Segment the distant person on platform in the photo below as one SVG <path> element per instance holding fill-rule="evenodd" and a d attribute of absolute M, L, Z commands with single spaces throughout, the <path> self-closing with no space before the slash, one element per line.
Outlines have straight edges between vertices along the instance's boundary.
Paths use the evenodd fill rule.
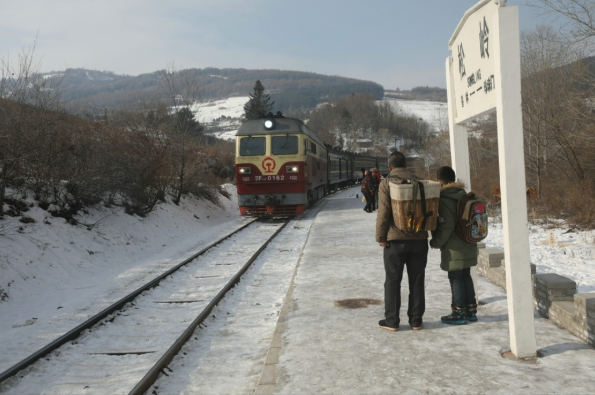
<path fill-rule="evenodd" d="M 438 225 L 437 229 L 432 232 L 432 238 L 429 245 L 433 248 L 439 248 L 441 252 L 441 269 L 447 271 L 452 293 L 451 314 L 440 318 L 443 323 L 460 325 L 465 324 L 469 321 L 477 321 L 476 315 L 477 311 L 476 296 L 472 279 L 470 272 L 470 268 L 477 265 L 478 249 L 476 244 L 465 243 L 455 232 L 457 205 L 460 197 L 465 195 L 464 183 L 456 180 L 455 172 L 450 166 L 444 166 L 437 170 L 437 177 L 442 186 L 440 194 Z"/>
<path fill-rule="evenodd" d="M 364 211 L 371 213 L 372 211 L 371 207 L 373 198 L 374 179 L 373 178 L 369 171 L 364 171 L 364 176 L 361 183 L 361 191 L 364 196 L 366 203 Z"/>
<path fill-rule="evenodd" d="M 377 168 L 373 168 L 370 170 L 375 182 L 375 187 L 373 196 L 372 207 L 373 212 L 377 209 L 378 205 L 378 195 L 379 187 L 381 180 L 381 176 Z"/>
<path fill-rule="evenodd" d="M 394 224 L 392 213 L 389 180 L 396 182 L 412 179 L 415 175 L 407 170 L 407 163 L 403 153 L 396 151 L 389 154 L 389 164 L 390 174 L 380 183 L 379 192 L 379 203 L 376 228 L 376 240 L 383 249 L 384 264 L 386 277 L 384 285 L 385 313 L 385 319 L 379 321 L 380 328 L 395 332 L 399 329 L 400 319 L 399 315 L 401 304 L 401 283 L 404 269 L 406 265 L 409 285 L 409 292 L 407 313 L 409 325 L 415 330 L 421 330 L 423 322 L 422 318 L 425 311 L 425 297 L 424 284 L 428 250 L 428 233 L 424 231 L 411 235 L 406 234 L 398 229 Z"/>

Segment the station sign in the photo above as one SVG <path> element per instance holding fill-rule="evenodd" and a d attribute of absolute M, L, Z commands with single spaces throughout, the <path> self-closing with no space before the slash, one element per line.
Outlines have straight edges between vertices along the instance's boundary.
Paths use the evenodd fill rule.
<path fill-rule="evenodd" d="M 493 1 L 485 1 L 480 3 L 465 14 L 454 33 L 449 43 L 449 48 L 452 53 L 453 62 L 452 79 L 456 109 L 456 123 L 461 123 L 486 114 L 494 110 L 497 104 L 496 87 L 497 76 L 495 71 L 496 41 L 495 29 L 497 21 L 498 4 Z"/>
<path fill-rule="evenodd" d="M 458 179 L 465 181 L 470 190 L 471 172 L 469 152 L 469 135 L 465 122 L 497 110 L 498 150 L 504 251 L 506 258 L 506 283 L 511 352 L 518 358 L 535 358 L 537 349 L 535 335 L 530 264 L 530 251 L 527 230 L 528 223 L 527 214 L 525 164 L 523 141 L 523 117 L 522 112 L 519 11 L 517 7 L 506 7 L 506 0 L 480 0 L 465 13 L 448 43 L 451 54 L 445 61 L 448 93 L 449 125 L 452 164 Z M 482 291 L 475 287 L 476 296 Z M 472 279 L 477 273 L 471 270 Z"/>

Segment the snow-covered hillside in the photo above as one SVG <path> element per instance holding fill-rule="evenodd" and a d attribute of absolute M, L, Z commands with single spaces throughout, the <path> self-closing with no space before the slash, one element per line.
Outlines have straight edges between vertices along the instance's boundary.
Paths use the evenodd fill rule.
<path fill-rule="evenodd" d="M 388 98 L 385 98 L 399 114 L 407 115 L 409 114 L 414 115 L 433 125 L 435 129 L 439 129 L 439 117 L 446 117 L 448 108 L 447 103 L 427 101 L 405 100 L 400 100 Z"/>
<path fill-rule="evenodd" d="M 225 99 L 200 103 L 193 105 L 191 109 L 200 123 L 208 126 L 210 134 L 226 140 L 231 140 L 235 139 L 235 135 L 241 124 L 240 120 L 244 113 L 243 107 L 249 99 L 246 95 L 241 97 L 232 97 Z M 447 108 L 447 103 L 425 101 L 403 100 L 398 100 L 386 98 L 387 101 L 398 111 L 403 115 L 412 114 L 428 122 L 438 128 L 438 118 L 442 115 L 446 116 Z"/>
<path fill-rule="evenodd" d="M 196 104 L 191 108 L 200 123 L 210 123 L 215 120 L 219 119 L 223 116 L 227 118 L 239 119 L 243 116 L 244 112 L 243 106 L 247 103 L 250 97 L 232 97 L 225 99 L 200 103 Z"/>
<path fill-rule="evenodd" d="M 250 98 L 246 97 L 232 97 L 225 99 L 200 103 L 195 104 L 191 108 L 197 119 L 201 124 L 207 125 L 209 130 L 208 134 L 213 135 L 225 140 L 234 140 L 237 131 L 241 125 L 240 120 L 244 113 L 243 107 Z"/>

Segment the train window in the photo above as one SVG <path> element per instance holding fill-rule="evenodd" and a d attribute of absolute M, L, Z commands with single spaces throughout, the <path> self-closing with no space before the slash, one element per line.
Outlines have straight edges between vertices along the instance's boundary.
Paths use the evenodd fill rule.
<path fill-rule="evenodd" d="M 293 154 L 298 154 L 298 136 L 272 136 L 272 154 L 278 155 Z"/>
<path fill-rule="evenodd" d="M 317 148 L 315 143 L 311 142 L 310 145 L 311 152 L 314 154 L 316 154 L 317 150 L 316 152 L 316 148 Z"/>
<path fill-rule="evenodd" d="M 240 140 L 240 156 L 250 156 L 265 155 L 265 137 L 245 137 Z"/>

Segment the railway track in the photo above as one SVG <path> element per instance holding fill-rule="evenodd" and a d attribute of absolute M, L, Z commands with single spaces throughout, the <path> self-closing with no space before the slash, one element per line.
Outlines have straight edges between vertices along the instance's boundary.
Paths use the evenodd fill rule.
<path fill-rule="evenodd" d="M 161 372 L 167 373 L 167 366 L 228 291 L 234 287 L 249 267 L 290 221 L 282 223 L 254 221 L 235 231 L 185 260 L 167 272 L 128 295 L 11 368 L 0 374 L 0 393 L 115 393 L 143 394 L 150 388 Z"/>

